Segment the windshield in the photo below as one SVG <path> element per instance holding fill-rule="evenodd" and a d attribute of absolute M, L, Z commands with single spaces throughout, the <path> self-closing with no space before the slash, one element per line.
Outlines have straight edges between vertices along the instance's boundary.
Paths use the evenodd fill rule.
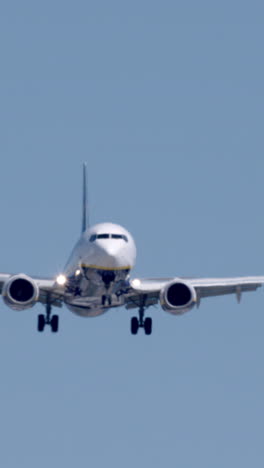
<path fill-rule="evenodd" d="M 128 242 L 128 239 L 126 235 L 118 234 L 113 234 L 104 233 L 100 234 L 93 234 L 90 238 L 90 242 L 94 242 L 97 239 L 110 239 L 108 238 L 115 239 L 122 239 L 126 242 Z"/>

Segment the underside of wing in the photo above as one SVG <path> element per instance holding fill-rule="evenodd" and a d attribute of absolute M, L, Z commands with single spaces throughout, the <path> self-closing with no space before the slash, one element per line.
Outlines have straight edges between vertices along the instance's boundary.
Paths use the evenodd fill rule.
<path fill-rule="evenodd" d="M 131 287 L 126 297 L 126 309 L 145 307 L 144 308 L 160 303 L 164 310 L 168 311 L 174 314 L 181 314 L 191 309 L 195 304 L 199 305 L 201 298 L 233 294 L 236 294 L 238 301 L 240 301 L 242 292 L 247 292 L 254 291 L 264 284 L 264 276 L 253 276 L 249 277 L 217 278 L 171 278 L 149 279 L 135 279 L 131 281 Z"/>
<path fill-rule="evenodd" d="M 160 292 L 165 285 L 173 279 L 169 278 L 158 278 L 156 279 L 135 279 L 130 282 L 131 287 L 126 295 L 125 302 L 127 309 L 131 309 L 143 307 L 147 308 L 153 305 L 156 305 L 159 301 Z"/>
<path fill-rule="evenodd" d="M 38 302 L 45 304 L 49 303 L 53 306 L 58 307 L 62 307 L 63 303 L 64 295 L 64 287 L 58 285 L 54 280 L 55 279 L 49 280 L 42 280 L 40 279 L 36 281 L 39 287 L 39 297 Z"/>
<path fill-rule="evenodd" d="M 245 277 L 223 278 L 207 278 L 199 279 L 198 278 L 187 280 L 195 289 L 197 293 L 198 297 L 202 298 L 222 295 L 235 294 L 239 296 L 244 292 L 254 291 L 263 285 L 264 281 L 264 276 L 257 276 L 255 277 Z"/>

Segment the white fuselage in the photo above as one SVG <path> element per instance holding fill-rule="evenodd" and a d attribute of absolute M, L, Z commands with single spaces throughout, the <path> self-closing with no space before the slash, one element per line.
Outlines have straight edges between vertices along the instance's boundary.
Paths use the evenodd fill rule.
<path fill-rule="evenodd" d="M 84 232 L 76 245 L 64 270 L 64 274 L 67 279 L 67 285 L 65 297 L 65 302 L 68 308 L 79 315 L 86 316 L 96 316 L 102 314 L 110 307 L 115 307 L 123 304 L 123 293 L 128 286 L 129 271 L 133 268 L 136 258 L 136 248 L 134 240 L 130 233 L 125 229 L 118 225 L 110 223 L 102 223 L 89 228 Z"/>

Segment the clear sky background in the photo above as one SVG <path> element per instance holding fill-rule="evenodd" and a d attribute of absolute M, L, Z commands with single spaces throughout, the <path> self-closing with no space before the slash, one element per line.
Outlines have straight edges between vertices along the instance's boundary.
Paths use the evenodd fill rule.
<path fill-rule="evenodd" d="M 0 270 L 53 277 L 62 269 L 80 232 L 81 220 L 81 163 L 88 161 L 91 222 L 112 221 L 125 225 L 135 237 L 139 249 L 135 276 L 175 276 L 179 275 L 222 276 L 264 274 L 264 203 L 263 116 L 264 100 L 263 23 L 264 7 L 261 1 L 84 1 L 2 1 L 0 11 L 0 195 L 1 199 Z M 96 319 L 81 319 L 62 308 L 60 333 L 52 336 L 48 328 L 42 336 L 36 332 L 37 315 L 42 309 L 41 305 L 25 312 L 14 312 L 2 303 L 0 333 L 0 466 L 5 468 L 84 467 L 221 468 L 225 467 L 262 468 L 264 464 L 264 293 L 259 291 L 243 296 L 241 305 L 232 297 L 203 300 L 200 309 L 179 318 L 168 315 L 158 307 L 149 310 L 155 324 L 152 337 L 130 335 L 129 324 L 132 313 L 120 308 Z"/>

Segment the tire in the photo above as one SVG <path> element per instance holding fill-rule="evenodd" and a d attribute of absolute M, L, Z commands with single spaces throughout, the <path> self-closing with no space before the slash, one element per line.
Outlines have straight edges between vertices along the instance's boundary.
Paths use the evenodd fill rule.
<path fill-rule="evenodd" d="M 54 333 L 58 332 L 59 324 L 59 319 L 58 315 L 53 315 L 53 317 L 51 319 L 50 323 L 52 332 Z"/>
<path fill-rule="evenodd" d="M 152 319 L 149 317 L 148 316 L 145 320 L 144 325 L 145 334 L 147 335 L 151 335 L 152 331 Z"/>
<path fill-rule="evenodd" d="M 37 327 L 39 332 L 43 332 L 43 331 L 45 327 L 45 316 L 43 314 L 39 314 L 41 315 L 38 315 L 38 327 Z"/>
<path fill-rule="evenodd" d="M 136 335 L 138 331 L 139 327 L 139 322 L 137 317 L 132 317 L 131 322 L 131 333 L 132 335 Z"/>

